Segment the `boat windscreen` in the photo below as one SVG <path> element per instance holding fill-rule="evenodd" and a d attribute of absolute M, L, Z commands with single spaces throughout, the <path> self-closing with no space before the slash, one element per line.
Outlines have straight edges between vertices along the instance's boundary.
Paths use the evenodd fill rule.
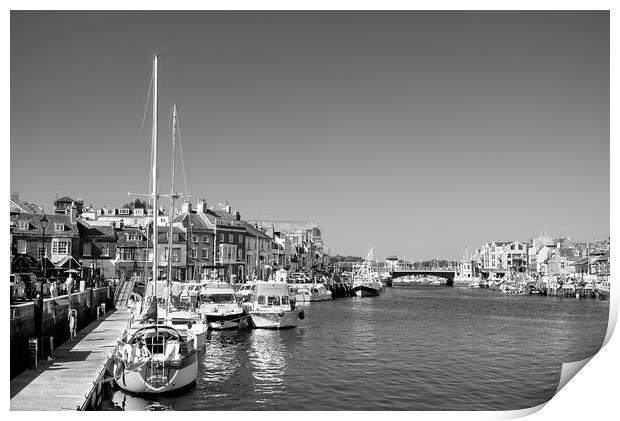
<path fill-rule="evenodd" d="M 206 303 L 212 303 L 216 304 L 223 303 L 234 303 L 235 301 L 235 295 L 233 294 L 210 294 L 208 295 L 201 295 L 201 302 Z"/>

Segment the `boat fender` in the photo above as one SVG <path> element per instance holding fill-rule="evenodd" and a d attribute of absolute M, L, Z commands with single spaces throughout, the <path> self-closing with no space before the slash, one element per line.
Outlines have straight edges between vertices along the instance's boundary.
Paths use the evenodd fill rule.
<path fill-rule="evenodd" d="M 304 320 L 305 318 L 305 314 L 303 310 L 299 313 L 299 315 L 298 316 L 300 320 Z"/>

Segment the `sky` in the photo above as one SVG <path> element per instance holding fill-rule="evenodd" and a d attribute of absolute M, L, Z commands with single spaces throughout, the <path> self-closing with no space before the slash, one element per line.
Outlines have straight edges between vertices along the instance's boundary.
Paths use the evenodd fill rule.
<path fill-rule="evenodd" d="M 312 220 L 319 224 L 329 252 L 364 256 L 373 245 L 379 258 L 394 254 L 406 259 L 461 258 L 466 243 L 471 250 L 488 241 L 527 240 L 544 232 L 585 242 L 610 236 L 610 131 L 609 12 L 541 12 L 301 11 L 33 12 L 12 12 L 10 33 L 10 187 L 23 200 L 41 204 L 50 212 L 55 195 L 79 198 L 96 207 L 119 207 L 130 200 L 128 192 L 147 192 L 149 187 L 150 110 L 146 109 L 153 53 L 160 55 L 159 79 L 160 189 L 170 191 L 170 122 L 173 103 L 179 106 L 184 171 L 177 160 L 177 190 L 191 193 L 215 206 L 228 200 L 244 219 Z"/>

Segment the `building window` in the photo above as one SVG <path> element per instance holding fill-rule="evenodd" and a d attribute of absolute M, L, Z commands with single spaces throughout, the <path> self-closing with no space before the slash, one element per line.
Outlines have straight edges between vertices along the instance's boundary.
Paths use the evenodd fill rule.
<path fill-rule="evenodd" d="M 189 257 L 193 258 L 197 258 L 198 255 L 197 248 L 192 248 L 191 251 L 191 256 Z"/>
<path fill-rule="evenodd" d="M 209 243 L 209 236 L 205 235 L 202 238 L 203 243 Z"/>
<path fill-rule="evenodd" d="M 224 240 L 224 235 L 222 232 L 220 235 L 220 242 L 223 242 Z"/>
<path fill-rule="evenodd" d="M 175 262 L 180 262 L 181 249 L 179 248 L 173 248 L 172 251 L 172 261 Z"/>
<path fill-rule="evenodd" d="M 143 216 L 144 214 L 144 210 L 140 208 L 138 209 L 134 209 L 134 211 L 133 212 L 135 216 Z"/>
<path fill-rule="evenodd" d="M 229 243 L 233 243 L 234 242 L 233 235 L 234 234 L 229 234 L 229 238 L 228 241 Z"/>
<path fill-rule="evenodd" d="M 125 208 L 121 208 L 120 210 L 119 208 L 119 215 L 129 215 L 129 209 Z"/>
<path fill-rule="evenodd" d="M 208 249 L 202 249 L 202 258 L 204 259 L 208 259 Z"/>
<path fill-rule="evenodd" d="M 70 242 L 66 240 L 61 240 L 53 239 L 52 242 L 52 253 L 55 254 L 69 254 L 70 244 Z"/>
<path fill-rule="evenodd" d="M 110 248 L 109 244 L 105 244 L 104 246 L 103 244 L 101 251 L 102 249 L 102 256 L 105 257 L 109 257 L 110 255 Z"/>
<path fill-rule="evenodd" d="M 129 248 L 124 248 L 122 251 L 122 259 L 128 261 L 133 260 L 133 249 Z"/>
<path fill-rule="evenodd" d="M 25 230 L 29 229 L 29 222 L 27 221 L 19 221 L 19 229 Z"/>
<path fill-rule="evenodd" d="M 243 258 L 242 254 L 242 250 L 240 249 L 238 249 L 237 251 L 238 257 L 237 255 L 237 260 L 242 260 Z"/>
<path fill-rule="evenodd" d="M 20 254 L 26 254 L 27 245 L 26 241 L 22 240 L 18 240 L 18 246 L 17 246 L 19 255 Z"/>
<path fill-rule="evenodd" d="M 173 234 L 173 242 L 179 242 L 179 234 Z"/>
<path fill-rule="evenodd" d="M 47 253 L 45 248 L 41 246 L 38 246 L 38 250 L 37 257 L 39 260 L 43 258 Z"/>
<path fill-rule="evenodd" d="M 64 224 L 62 223 L 54 223 L 54 228 L 55 232 L 63 232 L 64 230 Z"/>
<path fill-rule="evenodd" d="M 238 243 L 241 244 L 243 243 L 243 237 L 242 235 L 238 235 Z"/>
<path fill-rule="evenodd" d="M 91 254 L 91 243 L 87 242 L 88 243 L 83 243 L 83 255 L 86 256 L 90 256 Z"/>

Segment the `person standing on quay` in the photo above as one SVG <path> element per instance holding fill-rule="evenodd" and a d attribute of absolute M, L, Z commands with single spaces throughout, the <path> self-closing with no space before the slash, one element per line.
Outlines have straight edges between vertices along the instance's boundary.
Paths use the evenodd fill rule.
<path fill-rule="evenodd" d="M 72 294 L 73 290 L 74 280 L 71 273 L 70 273 L 67 279 L 65 285 L 66 283 L 67 294 L 70 295 Z"/>

